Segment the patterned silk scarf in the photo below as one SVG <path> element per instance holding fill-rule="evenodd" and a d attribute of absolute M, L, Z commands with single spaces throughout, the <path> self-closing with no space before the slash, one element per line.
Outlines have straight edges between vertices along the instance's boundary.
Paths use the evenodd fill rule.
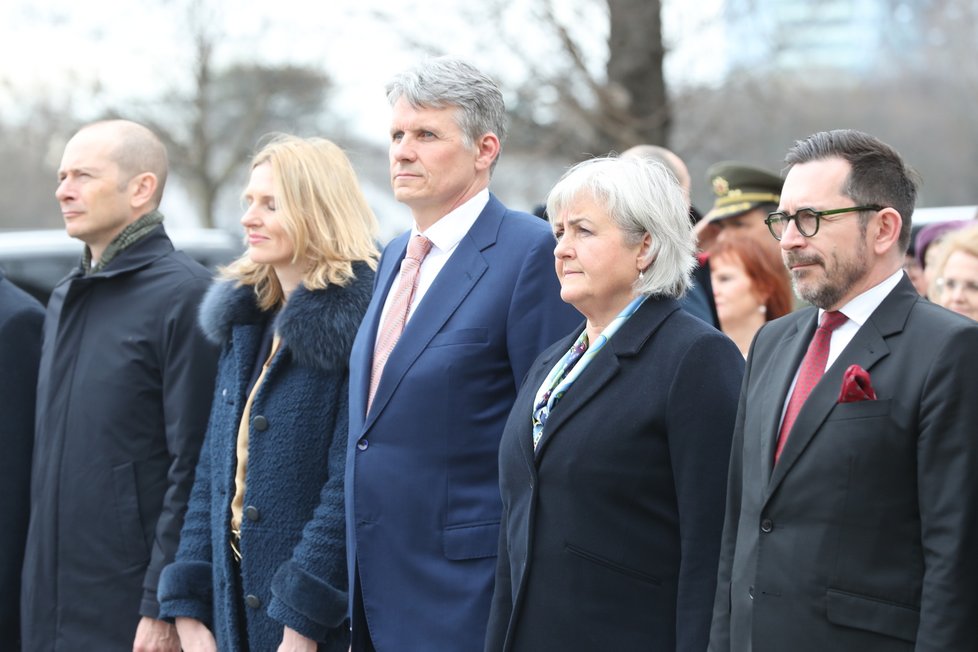
<path fill-rule="evenodd" d="M 642 295 L 632 300 L 626 307 L 601 333 L 594 344 L 589 346 L 586 328 L 572 346 L 552 369 L 536 394 L 535 405 L 531 418 L 533 433 L 533 445 L 536 450 L 542 437 L 544 427 L 551 411 L 596 355 L 607 342 L 642 304 L 648 296 Z"/>
<path fill-rule="evenodd" d="M 95 265 L 91 265 L 91 252 L 88 246 L 84 248 L 81 265 L 84 273 L 87 275 L 96 273 L 102 270 L 120 253 L 142 239 L 163 222 L 164 217 L 157 209 L 142 216 L 125 227 L 107 246 L 100 259 Z"/>

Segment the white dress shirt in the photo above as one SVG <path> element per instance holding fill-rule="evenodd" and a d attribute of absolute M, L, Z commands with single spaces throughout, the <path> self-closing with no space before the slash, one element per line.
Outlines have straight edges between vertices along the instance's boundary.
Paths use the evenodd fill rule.
<path fill-rule="evenodd" d="M 421 264 L 416 290 L 409 307 L 407 319 L 409 321 L 421 301 L 461 240 L 470 229 L 489 201 L 489 192 L 487 187 L 438 220 L 423 233 L 419 231 L 416 224 L 412 227 L 411 237 L 421 234 L 432 242 L 432 248 Z M 388 292 L 379 323 L 383 324 L 392 302 L 392 293 Z M 398 287 L 400 271 L 394 280 L 390 288 Z M 382 329 L 378 327 L 378 338 Z"/>
<path fill-rule="evenodd" d="M 826 370 L 832 365 L 860 329 L 888 295 L 899 283 L 904 273 L 901 267 L 889 277 L 875 286 L 855 297 L 838 310 L 849 319 L 845 323 L 835 329 L 831 335 L 829 352 L 826 364 Z M 781 417 L 782 421 L 789 400 L 794 390 L 800 368 L 800 363 L 784 401 Z M 818 309 L 818 322 L 820 322 L 825 309 Z"/>

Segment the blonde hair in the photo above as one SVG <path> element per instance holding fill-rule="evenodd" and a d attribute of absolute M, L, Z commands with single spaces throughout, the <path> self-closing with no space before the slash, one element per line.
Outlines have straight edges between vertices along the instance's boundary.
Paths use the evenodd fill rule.
<path fill-rule="evenodd" d="M 354 278 L 353 263 L 362 260 L 375 270 L 378 253 L 375 237 L 378 229 L 377 221 L 362 192 L 350 161 L 339 146 L 323 138 L 301 138 L 286 134 L 274 134 L 252 159 L 250 170 L 264 164 L 271 165 L 275 202 L 281 223 L 294 248 L 292 263 L 305 261 L 306 270 L 302 283 L 309 290 L 323 289 L 330 284 L 342 286 Z M 246 253 L 220 271 L 222 276 L 254 287 L 261 310 L 269 310 L 283 304 L 285 296 L 272 266 L 253 262 Z"/>
<path fill-rule="evenodd" d="M 948 260 L 956 252 L 962 252 L 978 258 L 978 223 L 960 228 L 948 233 L 929 248 L 928 252 L 936 247 L 935 252 L 939 258 L 936 268 L 938 272 L 934 277 L 936 283 L 937 279 L 943 277 Z M 942 293 L 936 287 L 927 291 L 930 299 L 940 302 Z"/>

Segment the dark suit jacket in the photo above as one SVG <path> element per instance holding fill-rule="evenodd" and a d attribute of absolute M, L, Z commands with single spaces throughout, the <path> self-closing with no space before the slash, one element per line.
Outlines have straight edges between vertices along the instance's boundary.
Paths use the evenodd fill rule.
<path fill-rule="evenodd" d="M 34 424 L 35 395 L 44 315 L 43 307 L 29 295 L 12 284 L 0 270 L 0 397 L 3 407 L 0 423 L 0 500 L 0 520 L 3 524 L 4 533 L 0 540 L 0 619 L 0 650 L 19 650 L 19 587 L 29 512 L 30 469 Z"/>
<path fill-rule="evenodd" d="M 812 392 L 797 419 L 777 466 L 773 467 L 773 449 L 787 390 L 814 331 L 817 311 L 810 307 L 769 323 L 757 335 L 748 360 L 732 455 L 726 520 L 710 649 L 719 652 L 817 652 L 962 651 L 978 649 L 978 348 L 978 324 L 921 299 L 905 276 L 865 323 Z M 843 372 L 854 363 L 869 371 L 878 400 L 837 404 Z"/>
<path fill-rule="evenodd" d="M 369 633 L 378 651 L 441 652 L 482 650 L 492 589 L 501 509 L 498 487 L 498 443 L 519 384 L 535 357 L 581 319 L 579 314 L 560 300 L 553 259 L 554 240 L 548 224 L 530 215 L 509 211 L 494 196 L 458 245 L 417 308 L 387 362 L 369 415 L 365 410 L 376 334 L 383 305 L 405 253 L 409 232 L 389 243 L 378 268 L 376 289 L 351 353 L 350 432 L 346 481 L 347 529 L 351 585 L 358 570 Z M 359 638 L 366 624 L 353 613 L 354 641 Z"/>
<path fill-rule="evenodd" d="M 600 351 L 552 411 L 535 455 L 531 446 L 531 413 L 535 394 L 551 369 L 579 336 L 581 329 L 551 347 L 537 360 L 521 390 L 508 421 L 500 449 L 500 482 L 503 501 L 503 532 L 486 651 L 497 652 L 668 650 L 703 651 L 707 646 L 722 525 L 726 475 L 738 394 L 743 372 L 743 357 L 727 337 L 681 309 L 675 300 L 649 298 Z"/>

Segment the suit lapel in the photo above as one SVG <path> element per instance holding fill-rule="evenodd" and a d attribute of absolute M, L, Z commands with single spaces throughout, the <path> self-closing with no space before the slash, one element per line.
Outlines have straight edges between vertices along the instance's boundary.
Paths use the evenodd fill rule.
<path fill-rule="evenodd" d="M 491 195 L 490 201 L 468 232 L 461 240 L 421 301 L 405 327 L 386 364 L 365 427 L 369 429 L 388 402 L 404 375 L 472 290 L 489 267 L 481 251 L 495 243 L 505 208 Z M 380 311 L 388 291 L 383 291 Z M 406 250 L 406 239 L 404 249 L 398 259 L 398 265 Z M 394 278 L 385 282 L 388 290 Z M 376 334 L 377 324 L 370 329 Z"/>
<path fill-rule="evenodd" d="M 542 438 L 535 452 L 535 457 L 538 463 L 548 446 L 560 436 L 561 429 L 575 414 L 601 394 L 604 389 L 620 372 L 621 359 L 635 356 L 640 352 L 653 334 L 671 313 L 679 309 L 678 302 L 670 299 L 649 298 L 596 355 L 554 408 L 545 426 Z M 580 334 L 580 329 L 560 343 L 564 345 L 545 372 L 549 372 L 559 357 L 565 353 Z M 533 391 L 538 390 L 542 377 Z"/>
<path fill-rule="evenodd" d="M 787 396 L 787 391 L 806 352 L 817 322 L 817 309 L 811 309 L 809 314 L 798 319 L 795 329 L 789 330 L 782 341 L 774 349 L 774 355 L 778 356 L 769 375 L 765 377 L 759 385 L 762 389 L 762 400 L 759 405 L 759 414 L 764 415 L 761 436 L 761 465 L 765 479 L 770 479 L 773 471 L 774 450 L 780 428 L 781 415 Z M 781 391 L 771 391 L 772 388 L 781 388 Z"/>
<path fill-rule="evenodd" d="M 792 431 L 786 443 L 779 461 L 775 467 L 768 487 L 767 498 L 772 495 L 802 454 L 837 403 L 845 370 L 852 365 L 859 365 L 871 374 L 875 365 L 890 353 L 890 346 L 885 339 L 902 331 L 914 303 L 921 299 L 905 276 L 899 284 L 885 299 L 858 331 L 852 340 L 826 372 L 814 389 L 799 413 Z"/>
<path fill-rule="evenodd" d="M 387 296 L 397 276 L 401 262 L 406 254 L 407 243 L 410 237 L 410 231 L 394 240 L 389 244 L 377 273 L 376 285 L 362 322 L 363 326 L 360 336 L 365 338 L 362 359 L 355 363 L 351 362 L 351 387 L 350 398 L 353 410 L 359 415 L 365 415 L 367 408 L 366 402 L 368 397 L 373 361 L 373 353 L 379 327 L 379 323 Z"/>
<path fill-rule="evenodd" d="M 535 456 L 538 461 L 550 443 L 559 436 L 562 425 L 583 407 L 597 396 L 608 382 L 618 374 L 620 366 L 618 356 L 613 349 L 614 336 L 589 364 L 555 407 L 547 421 L 541 440 L 535 452 Z M 560 354 L 564 354 L 572 342 Z"/>
<path fill-rule="evenodd" d="M 526 411 L 522 418 L 522 426 L 520 427 L 519 446 L 526 464 L 531 473 L 535 475 L 535 453 L 532 442 L 532 412 L 537 392 L 553 367 L 560 359 L 580 334 L 579 330 L 555 343 L 537 360 L 534 367 L 526 376 L 514 405 L 521 406 L 517 409 Z"/>

